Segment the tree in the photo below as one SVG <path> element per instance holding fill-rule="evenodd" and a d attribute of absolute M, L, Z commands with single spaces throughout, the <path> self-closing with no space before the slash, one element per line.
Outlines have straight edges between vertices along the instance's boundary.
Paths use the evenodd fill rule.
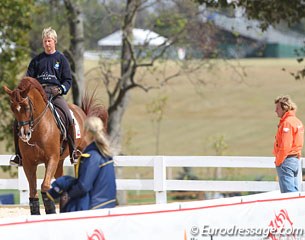
<path fill-rule="evenodd" d="M 0 141 L 6 140 L 6 149 L 8 150 L 12 148 L 13 144 L 12 134 L 13 118 L 9 106 L 8 94 L 4 94 L 2 86 L 6 85 L 11 88 L 15 86 L 18 80 L 18 75 L 25 69 L 24 61 L 27 57 L 29 53 L 28 46 L 28 34 L 31 24 L 31 14 L 35 10 L 32 4 L 32 1 L 22 0 L 2 0 L 0 3 L 0 110 L 1 114 L 0 125 Z M 3 171 L 9 171 L 11 175 L 17 174 L 9 167 L 5 167 L 1 167 Z"/>
<path fill-rule="evenodd" d="M 283 22 L 290 27 L 296 24 L 302 23 L 302 27 L 304 30 L 304 22 L 301 21 L 305 19 L 305 2 L 296 0 L 297 1 L 283 0 L 254 1 L 242 0 L 234 0 L 230 1 L 224 0 L 217 1 L 211 0 L 193 0 L 207 7 L 215 9 L 222 9 L 224 8 L 233 10 L 237 7 L 244 8 L 246 15 L 249 19 L 255 19 L 260 21 L 260 29 L 265 30 L 271 25 L 276 25 Z M 304 67 L 295 73 L 290 74 L 297 80 L 305 77 L 305 67 Z M 297 61 L 302 64 L 305 51 L 305 41 L 304 43 L 304 47 L 296 53 L 301 57 L 298 57 Z"/>
<path fill-rule="evenodd" d="M 107 6 L 107 10 L 105 7 L 105 0 L 102 5 L 100 0 L 88 0 L 80 2 L 81 6 L 84 17 L 84 21 L 85 47 L 88 50 L 97 50 L 97 41 L 103 36 L 111 34 L 114 30 L 120 28 L 120 24 L 118 20 L 121 18 L 120 14 L 108 14 L 107 11 L 115 12 L 120 12 L 120 5 L 116 4 L 117 3 L 111 1 Z"/>
<path fill-rule="evenodd" d="M 289 25 L 299 22 L 301 19 L 305 17 L 305 10 L 304 12 L 305 3 L 302 1 L 295 1 L 285 0 L 277 1 L 279 0 L 258 1 L 238 0 L 234 0 L 230 1 L 224 0 L 217 1 L 211 0 L 196 0 L 194 1 L 204 5 L 215 9 L 224 8 L 229 8 L 233 9 L 237 7 L 243 7 L 246 11 L 248 19 L 256 19 L 261 21 L 261 27 L 264 31 L 269 25 L 273 25 L 278 23 L 281 21 L 285 21 Z"/>
<path fill-rule="evenodd" d="M 9 139 L 6 143 L 8 150 L 12 145 L 12 123 L 13 119 L 9 109 L 7 94 L 3 94 L 2 86 L 6 85 L 12 88 L 16 86 L 17 82 L 19 81 L 18 77 L 20 73 L 24 71 L 25 67 L 24 60 L 29 56 L 28 39 L 28 33 L 31 26 L 31 14 L 36 11 L 33 5 L 33 1 L 21 0 L 4 0 L 0 2 L 0 92 L 1 90 L 0 105 L 1 116 L 0 125 L 0 140 Z"/>
<path fill-rule="evenodd" d="M 70 46 L 69 51 L 65 51 L 65 53 L 68 58 L 70 62 L 72 73 L 73 83 L 72 87 L 73 93 L 73 102 L 78 105 L 82 104 L 81 103 L 81 97 L 80 90 L 84 88 L 84 36 L 83 21 L 83 17 L 82 12 L 80 7 L 77 3 L 77 1 L 63 0 L 68 13 L 68 17 L 70 36 Z"/>
<path fill-rule="evenodd" d="M 128 106 L 128 100 L 132 90 L 137 88 L 147 92 L 153 89 L 158 89 L 176 77 L 185 74 L 186 78 L 192 81 L 191 76 L 199 69 L 205 66 L 199 61 L 195 61 L 191 63 L 188 61 L 176 61 L 177 67 L 170 75 L 165 75 L 165 70 L 169 61 L 170 51 L 172 46 L 186 43 L 194 37 L 187 33 L 191 28 L 193 22 L 198 21 L 198 8 L 193 2 L 189 1 L 188 5 L 184 5 L 184 1 L 173 1 L 173 5 L 167 7 L 167 9 L 162 6 L 163 2 L 160 1 L 161 6 L 158 10 L 155 5 L 150 5 L 151 1 L 143 0 L 127 0 L 124 10 L 119 13 L 123 15 L 122 20 L 122 38 L 121 55 L 119 64 L 120 71 L 120 75 L 116 77 L 111 65 L 113 62 L 106 59 L 101 59 L 98 69 L 100 72 L 102 81 L 108 95 L 109 105 L 108 111 L 109 115 L 108 129 L 112 143 L 117 148 L 117 152 L 120 152 L 121 142 L 122 138 L 121 123 L 126 110 Z M 147 18 L 150 19 L 150 25 L 145 25 L 152 30 L 157 30 L 161 35 L 162 33 L 169 39 L 161 45 L 155 48 L 149 46 L 148 43 L 143 46 L 134 46 L 132 41 L 133 37 L 132 30 L 136 25 L 138 13 L 147 9 L 154 8 L 154 14 L 150 15 L 147 11 Z M 154 75 L 155 83 L 145 81 L 145 74 Z M 182 11 L 180 13 L 181 8 L 185 9 L 186 7 L 190 8 L 186 12 Z M 118 15 L 111 10 L 107 9 L 110 14 Z M 161 72 L 156 72 L 157 64 Z"/>

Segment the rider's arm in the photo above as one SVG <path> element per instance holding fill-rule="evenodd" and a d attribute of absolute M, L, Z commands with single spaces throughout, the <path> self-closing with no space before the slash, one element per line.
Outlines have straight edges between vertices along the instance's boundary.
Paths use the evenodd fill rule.
<path fill-rule="evenodd" d="M 72 83 L 72 80 L 71 69 L 68 61 L 64 55 L 62 55 L 62 66 L 61 77 L 60 81 L 61 81 L 62 94 L 67 94 L 67 93 L 71 87 Z"/>

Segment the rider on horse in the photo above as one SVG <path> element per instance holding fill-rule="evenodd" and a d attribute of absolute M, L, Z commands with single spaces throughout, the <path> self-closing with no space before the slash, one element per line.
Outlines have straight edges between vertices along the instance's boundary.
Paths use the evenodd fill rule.
<path fill-rule="evenodd" d="M 48 97 L 56 107 L 56 108 L 61 110 L 64 115 L 66 126 L 66 133 L 68 140 L 71 163 L 75 164 L 81 153 L 76 149 L 74 139 L 75 137 L 73 120 L 67 103 L 63 97 L 70 89 L 72 82 L 71 70 L 67 60 L 63 54 L 56 50 L 57 36 L 56 31 L 51 28 L 45 28 L 42 33 L 42 38 L 44 50 L 45 51 L 32 59 L 29 65 L 26 75 L 37 79 L 43 87 Z M 21 165 L 22 159 L 19 149 L 18 142 L 17 129 L 18 127 L 16 122 L 14 125 L 14 139 L 16 154 L 15 158 L 10 160 L 10 165 Z"/>

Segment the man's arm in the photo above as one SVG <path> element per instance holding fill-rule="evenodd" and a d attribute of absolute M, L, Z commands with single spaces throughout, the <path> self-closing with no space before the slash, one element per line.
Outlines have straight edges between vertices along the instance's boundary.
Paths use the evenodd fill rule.
<path fill-rule="evenodd" d="M 62 94 L 67 94 L 72 85 L 72 80 L 71 69 L 68 61 L 64 55 L 62 55 L 62 67 L 61 80 L 60 78 L 61 84 Z"/>

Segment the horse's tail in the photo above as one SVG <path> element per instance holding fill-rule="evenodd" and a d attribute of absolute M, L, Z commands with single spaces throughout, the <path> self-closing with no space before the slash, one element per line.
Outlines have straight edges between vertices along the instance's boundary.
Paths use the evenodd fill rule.
<path fill-rule="evenodd" d="M 98 117 L 103 121 L 105 132 L 107 132 L 108 118 L 108 112 L 106 108 L 103 104 L 98 102 L 95 97 L 96 93 L 96 90 L 94 90 L 94 92 L 89 97 L 87 90 L 85 93 L 82 99 L 81 106 L 82 109 L 86 115 L 87 116 L 94 116 Z"/>

